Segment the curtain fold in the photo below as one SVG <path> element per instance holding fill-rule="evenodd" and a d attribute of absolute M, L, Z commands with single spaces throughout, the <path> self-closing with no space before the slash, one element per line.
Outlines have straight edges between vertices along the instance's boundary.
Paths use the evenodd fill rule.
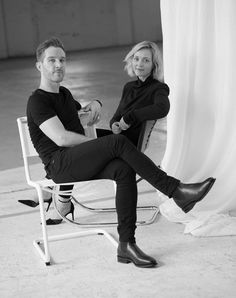
<path fill-rule="evenodd" d="M 216 182 L 212 189 L 203 201 L 199 202 L 189 214 L 185 215 L 175 204 L 172 200 L 164 202 L 161 206 L 161 213 L 171 221 L 183 222 L 186 226 L 184 231 L 197 236 L 236 235 L 236 217 L 231 216 L 236 210 L 236 33 L 236 0 L 197 0 L 193 1 L 185 0 L 161 0 L 161 12 L 163 36 L 163 52 L 165 81 L 170 87 L 170 92 L 171 109 L 167 119 L 167 144 L 162 166 L 168 173 L 187 183 L 200 181 L 210 176 L 216 177 Z M 221 222 L 225 229 L 218 229 Z"/>

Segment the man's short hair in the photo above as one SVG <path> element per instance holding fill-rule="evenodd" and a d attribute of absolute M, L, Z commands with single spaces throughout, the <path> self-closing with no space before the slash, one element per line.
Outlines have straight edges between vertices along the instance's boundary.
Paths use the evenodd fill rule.
<path fill-rule="evenodd" d="M 41 61 L 44 53 L 47 48 L 52 47 L 50 46 L 61 48 L 65 53 L 65 49 L 63 43 L 60 41 L 61 40 L 55 37 L 53 37 L 43 42 L 37 47 L 36 51 L 36 55 L 37 61 Z"/>

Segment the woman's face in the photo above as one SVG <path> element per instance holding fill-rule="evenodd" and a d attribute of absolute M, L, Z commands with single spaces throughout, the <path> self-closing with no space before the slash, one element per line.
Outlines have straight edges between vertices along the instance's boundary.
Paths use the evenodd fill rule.
<path fill-rule="evenodd" d="M 139 77 L 140 80 L 145 81 L 146 78 L 151 74 L 153 67 L 152 57 L 152 53 L 150 49 L 143 48 L 145 49 L 141 49 L 135 53 L 132 60 L 132 64 L 133 70 L 137 77 Z"/>

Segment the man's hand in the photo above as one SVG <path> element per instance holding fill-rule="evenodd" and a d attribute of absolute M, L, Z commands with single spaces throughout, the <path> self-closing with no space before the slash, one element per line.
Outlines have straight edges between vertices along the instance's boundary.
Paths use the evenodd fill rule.
<path fill-rule="evenodd" d="M 122 117 L 119 123 L 119 128 L 120 126 L 121 130 L 126 130 L 131 126 L 129 125 L 124 121 L 123 117 Z"/>
<path fill-rule="evenodd" d="M 101 106 L 99 102 L 95 100 L 83 108 L 82 110 L 86 112 L 90 112 L 89 119 L 88 123 L 86 124 L 90 126 L 98 122 L 99 122 L 101 114 Z"/>
<path fill-rule="evenodd" d="M 111 129 L 112 129 L 113 134 L 119 134 L 122 130 L 120 127 L 119 122 L 114 122 L 112 125 Z"/>

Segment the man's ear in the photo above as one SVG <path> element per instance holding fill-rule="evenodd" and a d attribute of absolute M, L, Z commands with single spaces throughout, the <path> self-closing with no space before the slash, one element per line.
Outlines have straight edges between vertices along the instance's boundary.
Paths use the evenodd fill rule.
<path fill-rule="evenodd" d="M 36 67 L 40 72 L 41 70 L 41 62 L 37 61 L 36 63 Z"/>

